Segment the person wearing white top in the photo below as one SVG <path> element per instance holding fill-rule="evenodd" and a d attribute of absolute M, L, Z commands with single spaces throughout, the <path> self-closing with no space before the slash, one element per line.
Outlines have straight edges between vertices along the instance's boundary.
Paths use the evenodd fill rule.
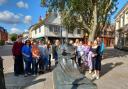
<path fill-rule="evenodd" d="M 84 54 L 84 47 L 82 43 L 82 41 L 80 41 L 79 45 L 77 47 L 77 55 L 78 61 L 78 65 L 81 66 L 81 63 L 82 57 Z"/>

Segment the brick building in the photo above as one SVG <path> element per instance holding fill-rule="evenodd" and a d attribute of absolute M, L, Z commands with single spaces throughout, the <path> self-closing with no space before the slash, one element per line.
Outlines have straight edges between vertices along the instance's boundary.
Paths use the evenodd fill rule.
<path fill-rule="evenodd" d="M 101 38 L 103 38 L 104 43 L 106 47 L 113 47 L 114 46 L 115 36 L 115 26 L 113 25 L 107 25 L 103 28 L 105 29 L 102 29 L 101 33 L 100 31 L 101 35 L 100 34 Z"/>
<path fill-rule="evenodd" d="M 0 40 L 4 41 L 4 42 L 8 40 L 8 34 L 7 30 L 2 27 L 0 27 Z"/>

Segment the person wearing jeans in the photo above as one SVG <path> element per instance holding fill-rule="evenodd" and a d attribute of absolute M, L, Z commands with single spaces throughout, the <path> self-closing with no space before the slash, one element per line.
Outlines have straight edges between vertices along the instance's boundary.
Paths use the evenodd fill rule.
<path fill-rule="evenodd" d="M 27 77 L 30 73 L 31 75 L 31 67 L 32 57 L 31 48 L 31 44 L 30 40 L 28 40 L 24 43 L 26 44 L 22 47 L 22 53 L 25 64 L 25 77 Z"/>
<path fill-rule="evenodd" d="M 38 62 L 40 59 L 40 51 L 36 42 L 34 42 L 32 46 L 32 58 L 33 56 L 32 63 L 32 73 L 34 76 L 37 75 L 38 67 L 38 63 L 40 62 Z"/>

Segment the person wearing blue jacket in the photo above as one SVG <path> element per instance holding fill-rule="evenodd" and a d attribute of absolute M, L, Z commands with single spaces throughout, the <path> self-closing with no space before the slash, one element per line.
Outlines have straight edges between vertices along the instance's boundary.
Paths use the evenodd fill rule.
<path fill-rule="evenodd" d="M 30 40 L 26 40 L 25 44 L 22 48 L 22 53 L 25 64 L 25 77 L 27 77 L 30 73 L 31 75 L 31 70 L 32 56 L 31 47 L 32 49 Z"/>
<path fill-rule="evenodd" d="M 104 48 L 104 43 L 105 42 L 101 41 L 100 48 L 100 54 L 102 57 L 104 52 L 105 46 Z"/>

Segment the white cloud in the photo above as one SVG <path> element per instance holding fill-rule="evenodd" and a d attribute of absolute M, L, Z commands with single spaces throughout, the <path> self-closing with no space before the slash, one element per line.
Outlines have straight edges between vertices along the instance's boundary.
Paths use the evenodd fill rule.
<path fill-rule="evenodd" d="M 19 34 L 23 33 L 23 30 L 16 28 L 11 28 L 10 31 L 10 33 L 15 33 Z"/>
<path fill-rule="evenodd" d="M 28 4 L 22 1 L 20 1 L 16 3 L 16 6 L 19 8 L 28 8 L 29 7 Z"/>
<path fill-rule="evenodd" d="M 28 15 L 24 17 L 24 23 L 29 24 L 31 24 L 32 20 L 32 16 Z"/>
<path fill-rule="evenodd" d="M 4 12 L 0 12 L 0 22 L 6 23 L 13 24 L 21 23 L 20 15 L 16 14 L 12 13 L 14 12 L 6 11 L 2 11 Z"/>
<path fill-rule="evenodd" d="M 0 0 L 0 5 L 4 4 L 6 1 L 7 0 Z"/>
<path fill-rule="evenodd" d="M 8 11 L 2 11 L 4 12 L 0 12 L 0 22 L 7 24 L 11 24 L 15 25 L 20 23 L 31 24 L 32 22 L 32 16 L 28 15 L 25 16 L 25 15 L 18 13 L 20 14 L 16 14 L 12 12 Z"/>
<path fill-rule="evenodd" d="M 28 32 L 28 30 L 26 29 L 24 29 L 24 32 Z"/>

